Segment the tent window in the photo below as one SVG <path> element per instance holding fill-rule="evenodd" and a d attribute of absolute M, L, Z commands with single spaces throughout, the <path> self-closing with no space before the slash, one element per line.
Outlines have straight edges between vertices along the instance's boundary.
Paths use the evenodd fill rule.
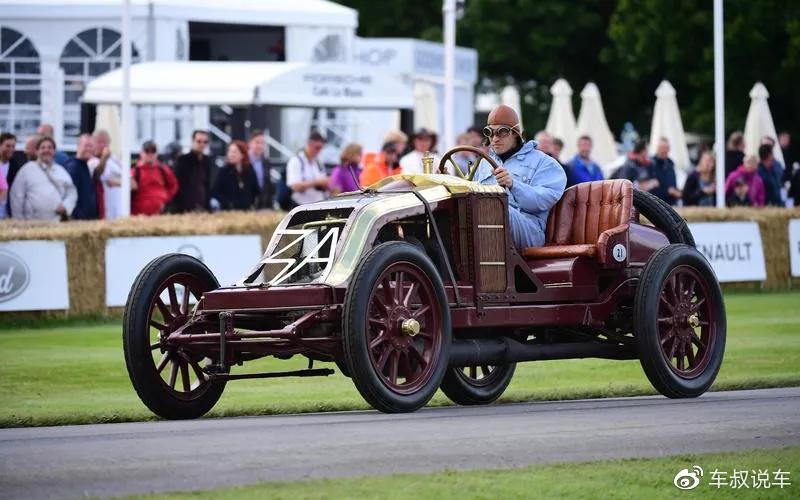
<path fill-rule="evenodd" d="M 121 36 L 119 32 L 106 28 L 93 28 L 82 32 L 71 39 L 63 49 L 60 59 L 60 65 L 64 72 L 64 137 L 65 147 L 74 146 L 80 131 L 80 99 L 88 83 L 102 74 L 121 66 Z M 132 43 L 132 62 L 136 62 L 140 59 L 138 52 Z"/>
<path fill-rule="evenodd" d="M 0 27 L 0 130 L 9 131 L 20 137 L 24 137 L 34 133 L 39 124 L 41 117 L 41 72 L 39 55 L 32 42 L 26 36 L 12 29 Z"/>

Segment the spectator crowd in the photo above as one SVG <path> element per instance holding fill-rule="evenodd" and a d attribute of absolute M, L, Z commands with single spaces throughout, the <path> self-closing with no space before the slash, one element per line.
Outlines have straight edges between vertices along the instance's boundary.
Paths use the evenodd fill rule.
<path fill-rule="evenodd" d="M 399 130 L 388 131 L 379 152 L 365 151 L 361 144 L 347 144 L 340 152 L 340 162 L 329 173 L 319 156 L 327 141 L 319 132 L 311 132 L 302 150 L 289 160 L 284 171 L 269 164 L 264 133 L 253 131 L 247 140 L 233 140 L 227 147 L 222 168 L 207 154 L 210 137 L 207 131 L 197 130 L 192 133 L 190 150 L 185 154 L 175 154 L 169 163 L 160 159 L 156 143 L 145 141 L 130 171 L 131 215 L 149 215 L 227 210 L 288 209 L 298 205 L 319 201 L 340 193 L 351 192 L 398 173 L 422 173 L 422 155 L 431 152 L 438 166 L 437 133 L 420 127 L 410 138 Z M 51 125 L 43 124 L 24 144 L 22 151 L 17 151 L 17 138 L 11 133 L 0 133 L 0 218 L 54 220 L 118 219 L 122 213 L 123 161 L 112 154 L 109 134 L 102 130 L 79 136 L 74 157 L 58 149 Z M 723 187 L 716 186 L 717 161 L 712 151 L 704 149 L 681 190 L 677 186 L 675 165 L 670 156 L 670 142 L 660 137 L 655 155 L 649 156 L 645 139 L 633 138 L 624 163 L 610 174 L 610 178 L 627 178 L 639 189 L 650 192 L 671 205 L 715 206 L 717 188 L 723 188 L 727 206 L 785 206 L 788 198 L 800 206 L 800 169 L 791 153 L 789 133 L 781 133 L 777 139 L 786 164 L 780 162 L 772 155 L 777 142 L 772 137 L 763 137 L 757 156 L 745 156 L 743 133 L 734 131 L 729 139 L 723 165 L 726 180 Z M 604 179 L 603 169 L 592 158 L 592 138 L 585 135 L 576 139 L 577 154 L 561 165 L 567 176 L 567 186 Z M 543 130 L 535 135 L 538 149 L 558 160 L 564 143 Z M 488 142 L 479 127 L 471 127 L 457 137 L 457 144 L 486 150 Z M 455 153 L 446 173 L 455 174 L 454 167 L 466 174 L 477 159 L 473 152 L 463 151 Z"/>

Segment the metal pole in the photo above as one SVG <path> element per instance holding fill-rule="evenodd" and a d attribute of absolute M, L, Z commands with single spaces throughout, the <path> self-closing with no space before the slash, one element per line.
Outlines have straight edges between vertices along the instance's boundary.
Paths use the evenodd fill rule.
<path fill-rule="evenodd" d="M 130 36 L 131 26 L 131 0 L 123 0 L 122 25 L 121 33 L 122 73 L 121 120 L 121 150 L 122 156 L 120 160 L 122 164 L 121 195 L 121 213 L 124 218 L 130 215 L 130 169 L 131 147 L 131 133 L 133 129 L 130 91 L 131 40 Z"/>
<path fill-rule="evenodd" d="M 443 20 L 444 24 L 443 28 L 444 38 L 444 115 L 443 146 L 444 150 L 450 149 L 455 144 L 454 121 L 454 91 L 455 69 L 455 48 L 456 4 L 455 0 L 444 0 L 443 5 Z"/>
<path fill-rule="evenodd" d="M 724 136 L 725 130 L 724 111 L 724 54 L 723 31 L 723 0 L 714 0 L 714 65 L 715 125 L 716 179 L 716 208 L 725 208 L 725 194 L 724 190 L 725 180 L 725 140 Z"/>

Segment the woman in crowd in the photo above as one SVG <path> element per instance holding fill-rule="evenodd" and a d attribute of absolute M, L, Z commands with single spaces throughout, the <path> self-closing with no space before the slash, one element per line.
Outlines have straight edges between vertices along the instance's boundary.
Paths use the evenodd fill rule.
<path fill-rule="evenodd" d="M 685 206 L 715 206 L 716 196 L 715 171 L 715 159 L 712 151 L 705 151 L 702 154 L 695 171 L 687 178 L 683 191 L 683 202 Z"/>
<path fill-rule="evenodd" d="M 725 187 L 726 200 L 735 194 L 734 189 L 739 179 L 743 179 L 748 187 L 747 194 L 753 206 L 758 207 L 764 207 L 766 195 L 764 183 L 758 173 L 758 161 L 756 157 L 751 155 L 744 159 L 744 164 L 740 166 L 730 174 L 726 180 Z"/>
<path fill-rule="evenodd" d="M 335 167 L 331 175 L 330 182 L 330 189 L 333 196 L 343 192 L 359 191 L 359 186 L 357 180 L 361 176 L 362 169 L 360 165 L 362 157 L 362 148 L 359 144 L 351 143 L 346 146 L 342 151 L 340 156 L 341 164 Z"/>
<path fill-rule="evenodd" d="M 248 210 L 254 208 L 260 192 L 256 175 L 250 164 L 247 145 L 242 140 L 235 140 L 228 147 L 226 157 L 226 165 L 218 172 L 211 194 L 211 205 L 213 210 Z"/>

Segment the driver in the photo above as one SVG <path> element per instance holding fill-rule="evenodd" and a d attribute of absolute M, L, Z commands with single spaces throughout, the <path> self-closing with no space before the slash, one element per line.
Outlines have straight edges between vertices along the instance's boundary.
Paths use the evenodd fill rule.
<path fill-rule="evenodd" d="M 500 104 L 490 112 L 483 134 L 488 139 L 490 147 L 489 156 L 499 165 L 494 171 L 487 161 L 481 161 L 477 169 L 474 179 L 482 184 L 497 184 L 506 188 L 508 194 L 509 216 L 513 241 L 517 248 L 544 246 L 546 224 L 549 211 L 560 199 L 564 191 L 566 183 L 566 175 L 560 165 L 552 158 L 536 149 L 537 143 L 533 140 L 525 142 L 521 125 L 517 114 L 510 106 Z"/>

